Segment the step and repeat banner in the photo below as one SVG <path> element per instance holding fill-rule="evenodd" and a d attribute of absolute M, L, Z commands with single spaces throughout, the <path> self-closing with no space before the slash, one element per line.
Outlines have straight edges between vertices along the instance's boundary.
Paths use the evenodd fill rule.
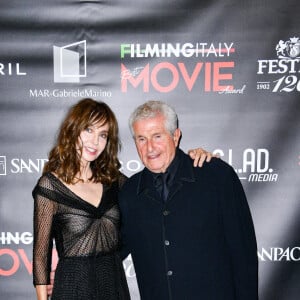
<path fill-rule="evenodd" d="M 188 0 L 123 0 L 86 1 L 82 0 L 22 1 L 11 0 L 0 3 L 0 117 L 0 298 L 7 300 L 24 300 L 36 298 L 32 282 L 32 235 L 33 203 L 31 192 L 41 173 L 61 121 L 68 108 L 82 98 L 88 97 L 107 102 L 118 117 L 122 142 L 120 157 L 123 172 L 129 176 L 142 169 L 127 124 L 128 117 L 136 106 L 150 99 L 162 100 L 176 108 L 183 134 L 181 146 L 185 151 L 195 147 L 201 147 L 218 154 L 235 169 L 245 189 L 256 228 L 259 264 L 259 291 L 261 300 L 297 300 L 300 294 L 300 194 L 299 190 L 300 152 L 300 36 L 299 1 L 263 0 L 218 0 L 210 1 Z M 139 300 L 133 265 L 130 258 L 123 262 L 133 300 Z"/>

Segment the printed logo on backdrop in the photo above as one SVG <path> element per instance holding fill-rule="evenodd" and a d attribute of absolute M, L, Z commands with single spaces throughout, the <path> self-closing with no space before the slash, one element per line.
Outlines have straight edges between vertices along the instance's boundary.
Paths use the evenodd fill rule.
<path fill-rule="evenodd" d="M 153 91 L 164 93 L 172 92 L 180 85 L 190 92 L 196 87 L 201 89 L 205 92 L 217 92 L 221 94 L 244 93 L 246 86 L 238 87 L 234 85 L 233 72 L 235 68 L 235 62 L 234 57 L 236 50 L 233 42 L 212 43 L 202 42 L 197 43 L 176 43 L 132 44 L 120 44 L 121 71 L 121 90 L 124 94 L 131 89 L 139 89 L 146 93 Z M 129 66 L 134 63 L 134 67 Z M 159 59 L 158 63 L 155 58 Z"/>
<path fill-rule="evenodd" d="M 6 156 L 0 156 L 0 175 L 6 175 Z"/>
<path fill-rule="evenodd" d="M 28 232 L 0 232 L 0 246 L 1 244 L 0 253 L 0 263 L 1 261 L 0 270 L 0 276 L 11 276 L 20 270 L 25 268 L 28 275 L 32 275 L 32 262 L 30 261 L 31 251 L 26 251 L 23 245 L 29 245 L 32 243 L 33 239 L 32 233 Z M 13 246 L 16 245 L 18 249 L 12 249 L 11 246 Z"/>
<path fill-rule="evenodd" d="M 300 41 L 299 37 L 291 37 L 288 41 L 280 40 L 274 48 L 277 58 L 275 59 L 264 59 L 258 60 L 258 67 L 257 71 L 257 75 L 264 78 L 258 81 L 257 82 L 257 90 L 268 90 L 275 93 L 278 92 L 300 92 Z"/>
<path fill-rule="evenodd" d="M 72 83 L 76 83 L 80 82 L 80 78 L 87 76 L 87 69 L 86 46 L 86 40 L 66 45 L 62 47 L 53 46 L 53 56 L 54 82 L 62 82 L 66 83 L 70 82 Z"/>
<path fill-rule="evenodd" d="M 214 154 L 218 154 L 221 158 L 230 164 L 234 169 L 238 175 L 240 180 L 245 180 L 249 182 L 277 182 L 279 174 L 275 172 L 270 163 L 270 154 L 268 149 L 262 148 L 255 149 L 247 148 L 237 154 L 233 149 L 224 150 L 220 149 L 217 149 L 213 151 Z"/>
<path fill-rule="evenodd" d="M 285 261 L 300 261 L 300 247 L 289 247 L 285 248 L 279 247 L 272 247 L 268 248 L 261 248 L 258 252 L 258 256 L 259 260 L 263 262 L 270 261 L 276 262 Z"/>
<path fill-rule="evenodd" d="M 43 159 L 37 158 L 38 159 L 27 158 L 29 159 L 21 158 L 13 158 L 9 160 L 8 161 L 6 156 L 0 156 L 0 175 L 17 174 L 30 173 L 34 173 L 34 174 L 42 172 L 44 165 L 47 161 L 47 159 Z"/>
<path fill-rule="evenodd" d="M 21 64 L 19 63 L 15 63 L 11 62 L 5 63 L 0 62 L 0 75 L 3 76 L 23 76 L 27 75 L 27 74 L 21 66 Z"/>
<path fill-rule="evenodd" d="M 54 83 L 80 83 L 81 78 L 87 78 L 87 45 L 86 40 L 77 42 L 73 43 L 61 47 L 53 46 L 53 65 Z M 103 90 L 97 87 L 95 88 L 78 88 L 34 89 L 29 89 L 29 97 L 39 99 L 57 99 L 68 98 L 72 99 L 88 98 L 103 99 L 112 97 L 112 92 L 108 90 Z"/>

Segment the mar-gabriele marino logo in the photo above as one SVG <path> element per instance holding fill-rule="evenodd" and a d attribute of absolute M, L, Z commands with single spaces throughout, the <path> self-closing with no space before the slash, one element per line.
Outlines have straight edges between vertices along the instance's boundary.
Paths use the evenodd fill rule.
<path fill-rule="evenodd" d="M 286 41 L 280 40 L 275 47 L 277 59 L 264 59 L 258 60 L 258 66 L 257 73 L 261 80 L 257 81 L 257 90 L 269 90 L 273 92 L 300 92 L 300 75 L 299 77 L 300 69 L 300 41 L 299 37 L 293 37 Z"/>

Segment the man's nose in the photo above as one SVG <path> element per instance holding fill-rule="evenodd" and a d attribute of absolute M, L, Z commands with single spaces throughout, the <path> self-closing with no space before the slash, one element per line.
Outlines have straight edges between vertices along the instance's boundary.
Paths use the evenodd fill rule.
<path fill-rule="evenodd" d="M 148 140 L 147 143 L 147 148 L 148 152 L 151 152 L 153 149 L 153 144 L 152 140 Z"/>

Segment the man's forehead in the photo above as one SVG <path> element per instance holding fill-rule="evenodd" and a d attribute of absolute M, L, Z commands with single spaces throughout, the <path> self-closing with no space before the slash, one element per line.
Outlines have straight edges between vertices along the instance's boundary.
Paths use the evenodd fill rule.
<path fill-rule="evenodd" d="M 136 125 L 138 126 L 134 126 L 134 132 L 137 134 L 144 134 L 148 133 L 149 134 L 162 133 L 166 131 L 164 124 L 160 123 L 141 123 L 139 124 Z"/>
<path fill-rule="evenodd" d="M 160 115 L 159 116 L 144 118 L 139 119 L 134 122 L 133 126 L 139 125 L 148 126 L 159 126 L 164 127 L 164 117 Z"/>

